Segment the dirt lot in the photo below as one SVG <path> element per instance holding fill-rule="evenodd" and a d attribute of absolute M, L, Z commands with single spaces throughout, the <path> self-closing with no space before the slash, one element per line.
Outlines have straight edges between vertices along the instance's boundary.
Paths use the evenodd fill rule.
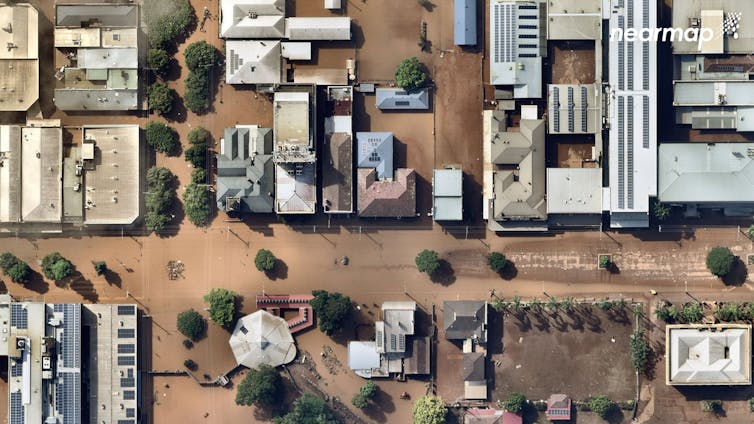
<path fill-rule="evenodd" d="M 590 84 L 595 82 L 595 47 L 594 42 L 570 41 L 549 42 L 551 56 L 549 60 L 552 65 L 552 84 Z"/>

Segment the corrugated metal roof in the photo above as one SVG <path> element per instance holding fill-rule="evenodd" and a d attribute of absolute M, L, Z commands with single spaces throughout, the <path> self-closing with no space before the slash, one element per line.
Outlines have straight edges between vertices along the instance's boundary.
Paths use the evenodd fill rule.
<path fill-rule="evenodd" d="M 376 88 L 376 107 L 385 110 L 425 110 L 429 109 L 429 89 L 423 89 L 412 92 L 408 92 L 399 88 Z"/>
<path fill-rule="evenodd" d="M 299 18 L 294 17 L 285 19 L 285 38 L 292 40 L 351 40 L 351 33 L 350 29 L 351 21 L 350 17 L 303 17 Z"/>
<path fill-rule="evenodd" d="M 477 0 L 454 0 L 454 43 L 457 45 L 476 45 L 477 41 Z"/>

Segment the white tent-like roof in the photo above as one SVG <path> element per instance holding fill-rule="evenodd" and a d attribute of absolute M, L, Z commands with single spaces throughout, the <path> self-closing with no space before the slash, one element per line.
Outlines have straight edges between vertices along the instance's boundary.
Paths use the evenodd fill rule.
<path fill-rule="evenodd" d="M 259 310 L 251 314 L 239 319 L 229 341 L 232 350 L 238 364 L 257 369 L 262 363 L 275 367 L 294 361 L 297 352 L 294 341 L 286 321 L 282 318 L 275 316 L 264 310 Z"/>
<path fill-rule="evenodd" d="M 751 367 L 750 340 L 751 325 L 721 324 L 719 325 L 670 325 L 666 327 L 666 353 L 667 359 L 666 384 L 673 385 L 751 385 Z"/>

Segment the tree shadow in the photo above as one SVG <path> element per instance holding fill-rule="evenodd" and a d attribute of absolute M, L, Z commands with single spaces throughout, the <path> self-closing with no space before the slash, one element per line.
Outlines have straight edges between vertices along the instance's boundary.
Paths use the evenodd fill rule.
<path fill-rule="evenodd" d="M 611 424 L 619 424 L 624 422 L 625 418 L 623 411 L 614 404 L 610 410 L 605 418 L 605 421 Z"/>
<path fill-rule="evenodd" d="M 612 260 L 607 266 L 605 269 L 611 274 L 620 274 L 620 269 Z"/>
<path fill-rule="evenodd" d="M 98 301 L 99 297 L 91 281 L 85 278 L 80 271 L 74 269 L 70 277 L 68 277 L 68 287 L 80 295 L 86 300 L 95 304 Z"/>
<path fill-rule="evenodd" d="M 364 414 L 376 422 L 382 423 L 387 422 L 387 415 L 395 411 L 396 409 L 395 404 L 391 395 L 381 390 L 378 390 L 374 398 L 369 403 L 367 407 L 363 410 Z"/>
<path fill-rule="evenodd" d="M 285 279 L 288 277 L 288 267 L 286 263 L 282 260 L 276 257 L 275 263 L 272 269 L 268 271 L 265 271 L 265 274 L 270 280 Z"/>
<path fill-rule="evenodd" d="M 731 267 L 731 270 L 721 279 L 725 285 L 736 286 L 740 286 L 747 280 L 748 276 L 748 270 L 746 264 L 738 257 L 736 257 Z"/>
<path fill-rule="evenodd" d="M 119 288 L 122 287 L 122 279 L 118 273 L 114 271 L 109 268 L 107 268 L 103 274 L 105 279 L 109 285 L 113 285 Z"/>
<path fill-rule="evenodd" d="M 513 314 L 512 316 L 516 318 L 518 322 L 515 323 L 519 330 L 519 331 L 524 332 L 528 331 L 532 329 L 532 323 L 527 314 L 524 311 L 520 311 Z"/>
<path fill-rule="evenodd" d="M 29 276 L 27 280 L 24 284 L 24 287 L 30 290 L 38 293 L 43 294 L 49 291 L 49 283 L 45 279 L 43 275 L 37 271 L 31 270 Z"/>
<path fill-rule="evenodd" d="M 418 2 L 425 10 L 429 12 L 433 12 L 433 11 L 436 6 L 435 4 L 428 0 L 418 0 Z"/>
<path fill-rule="evenodd" d="M 173 122 L 182 123 L 186 121 L 187 117 L 187 109 L 185 105 L 184 100 L 173 89 L 174 99 L 173 104 L 170 112 L 164 115 L 160 115 L 168 121 Z"/>
<path fill-rule="evenodd" d="M 507 281 L 509 281 L 513 279 L 517 276 L 518 272 L 517 268 L 514 262 L 508 260 L 505 267 L 498 273 L 501 278 Z"/>
<path fill-rule="evenodd" d="M 446 286 L 453 284 L 456 280 L 455 273 L 450 263 L 443 259 L 438 260 L 439 266 L 437 270 L 433 273 L 430 276 L 431 281 Z"/>

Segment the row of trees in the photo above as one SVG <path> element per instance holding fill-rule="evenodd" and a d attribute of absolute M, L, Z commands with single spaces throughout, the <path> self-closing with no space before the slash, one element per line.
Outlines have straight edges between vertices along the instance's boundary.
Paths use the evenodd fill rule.
<path fill-rule="evenodd" d="M 71 262 L 64 258 L 58 251 L 50 253 L 43 257 L 41 264 L 42 272 L 46 278 L 56 281 L 62 280 L 68 277 L 72 274 L 74 268 Z M 31 275 L 31 269 L 28 264 L 10 252 L 5 252 L 0 255 L 0 267 L 5 275 L 9 277 L 13 282 L 20 283 L 26 283 Z M 104 262 L 95 262 L 95 271 L 99 272 L 98 263 L 104 265 L 103 274 L 106 267 Z"/>
<path fill-rule="evenodd" d="M 163 232 L 172 219 L 172 212 L 174 204 L 176 200 L 176 180 L 174 174 L 166 168 L 162 167 L 152 167 L 147 171 L 146 182 L 147 193 L 145 202 L 146 210 L 145 224 L 147 229 L 154 232 L 159 233 Z"/>
<path fill-rule="evenodd" d="M 696 323 L 701 322 L 704 316 L 702 305 L 698 301 L 681 304 L 680 307 L 677 306 L 668 302 L 664 302 L 658 306 L 655 312 L 656 317 L 668 323 Z"/>
<path fill-rule="evenodd" d="M 415 259 L 415 263 L 418 271 L 430 275 L 435 274 L 441 267 L 439 255 L 436 251 L 427 249 L 425 249 L 418 254 Z M 499 273 L 505 270 L 509 263 L 506 257 L 502 253 L 496 252 L 492 252 L 487 257 L 487 264 L 495 272 Z"/>
<path fill-rule="evenodd" d="M 186 186 L 183 196 L 184 208 L 187 216 L 194 225 L 203 226 L 209 222 L 213 209 L 210 189 L 207 183 L 208 179 L 208 174 L 205 168 L 207 163 L 208 143 L 210 139 L 210 133 L 204 128 L 199 126 L 192 129 L 187 136 L 190 146 L 184 153 L 186 160 L 192 164 L 195 168 L 192 173 L 190 183 Z"/>
<path fill-rule="evenodd" d="M 213 68 L 218 65 L 219 53 L 215 47 L 203 41 L 199 41 L 188 45 L 184 52 L 184 56 L 186 65 L 189 70 L 189 74 L 185 80 L 185 89 L 184 98 L 186 107 L 193 112 L 197 114 L 202 114 L 207 112 L 210 108 L 209 94 L 211 89 L 210 84 L 210 74 Z"/>

